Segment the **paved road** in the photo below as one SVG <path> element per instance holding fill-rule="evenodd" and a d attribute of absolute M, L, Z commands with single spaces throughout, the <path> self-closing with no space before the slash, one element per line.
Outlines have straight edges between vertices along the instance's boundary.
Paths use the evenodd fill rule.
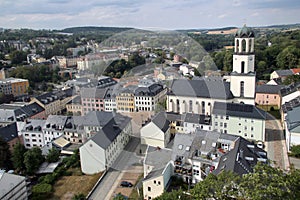
<path fill-rule="evenodd" d="M 287 170 L 289 169 L 289 162 L 287 154 L 286 146 L 285 141 L 283 134 L 283 132 L 280 121 L 276 119 L 271 115 L 267 113 L 266 130 L 266 143 L 265 141 L 266 149 L 267 153 L 270 160 L 274 162 L 270 163 L 274 166 L 279 167 L 282 169 Z"/>
<path fill-rule="evenodd" d="M 294 165 L 295 169 L 300 169 L 300 159 L 299 158 L 289 157 L 290 163 Z"/>
<path fill-rule="evenodd" d="M 101 181 L 90 196 L 89 200 L 103 200 L 110 199 L 111 196 L 113 192 L 117 186 L 116 184 L 126 170 L 131 166 L 137 163 L 141 163 L 142 157 L 138 156 L 137 156 L 136 152 L 138 148 L 138 146 L 140 142 L 138 138 L 134 137 L 132 137 L 127 145 L 116 160 L 116 161 L 113 165 L 108 171 L 104 178 Z"/>

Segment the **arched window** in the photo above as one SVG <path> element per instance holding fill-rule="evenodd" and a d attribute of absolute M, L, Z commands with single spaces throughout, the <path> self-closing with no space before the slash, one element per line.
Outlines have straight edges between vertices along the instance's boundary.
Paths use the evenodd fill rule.
<path fill-rule="evenodd" d="M 192 100 L 189 100 L 189 112 L 192 112 L 193 110 L 193 104 Z"/>
<path fill-rule="evenodd" d="M 240 84 L 240 96 L 243 97 L 244 97 L 244 81 L 241 81 Z"/>
<path fill-rule="evenodd" d="M 201 105 L 202 104 L 202 106 L 201 106 L 202 108 L 202 114 L 205 114 L 205 101 L 202 101 Z"/>
<path fill-rule="evenodd" d="M 243 60 L 241 63 L 241 73 L 245 73 L 245 62 Z"/>
<path fill-rule="evenodd" d="M 177 112 L 180 113 L 180 103 L 179 99 L 176 100 Z"/>
<path fill-rule="evenodd" d="M 244 38 L 242 41 L 242 52 L 246 52 L 246 40 Z"/>

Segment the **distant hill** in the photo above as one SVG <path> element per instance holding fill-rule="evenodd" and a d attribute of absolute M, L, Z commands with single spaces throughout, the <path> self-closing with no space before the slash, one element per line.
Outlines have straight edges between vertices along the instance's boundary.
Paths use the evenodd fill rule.
<path fill-rule="evenodd" d="M 129 28 L 113 27 L 99 27 L 91 26 L 87 26 L 85 27 L 74 27 L 66 28 L 62 30 L 60 30 L 60 32 L 69 33 L 78 33 L 95 32 L 103 32 L 116 33 L 129 30 L 133 28 Z"/>

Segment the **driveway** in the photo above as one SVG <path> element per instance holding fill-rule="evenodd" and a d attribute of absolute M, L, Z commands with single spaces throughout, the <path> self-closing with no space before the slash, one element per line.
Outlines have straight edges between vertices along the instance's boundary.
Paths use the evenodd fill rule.
<path fill-rule="evenodd" d="M 130 171 L 131 171 L 132 166 L 139 165 L 142 163 L 143 157 L 139 156 L 138 157 L 137 150 L 140 142 L 139 138 L 133 137 L 132 136 L 129 142 L 125 148 L 121 153 L 112 166 L 108 171 L 104 177 L 92 193 L 89 198 L 89 200 L 103 200 L 110 199 L 110 198 L 113 194 L 118 184 L 125 172 Z M 135 172 L 140 174 L 140 173 L 139 169 Z"/>
<path fill-rule="evenodd" d="M 289 170 L 289 165 L 290 167 L 285 140 L 283 133 L 283 130 L 281 125 L 280 120 L 278 120 L 274 117 L 268 113 L 267 112 L 266 129 L 266 133 L 265 131 L 266 136 L 266 140 L 265 144 L 266 146 L 265 150 L 266 150 L 268 154 L 268 158 L 271 160 L 271 165 L 277 167 L 279 167 L 284 170 Z"/>

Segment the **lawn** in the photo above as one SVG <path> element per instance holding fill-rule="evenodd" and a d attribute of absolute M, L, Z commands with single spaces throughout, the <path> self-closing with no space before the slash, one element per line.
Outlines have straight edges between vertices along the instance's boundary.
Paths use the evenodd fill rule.
<path fill-rule="evenodd" d="M 72 176 L 63 176 L 57 181 L 56 182 L 54 186 L 54 191 L 53 195 L 51 199 L 71 200 L 74 195 L 77 194 L 81 193 L 85 195 L 89 193 L 100 177 L 102 173 L 100 173 L 93 175 L 82 175 L 80 170 L 81 169 L 78 168 L 74 169 L 69 169 L 68 171 L 72 172 Z"/>

